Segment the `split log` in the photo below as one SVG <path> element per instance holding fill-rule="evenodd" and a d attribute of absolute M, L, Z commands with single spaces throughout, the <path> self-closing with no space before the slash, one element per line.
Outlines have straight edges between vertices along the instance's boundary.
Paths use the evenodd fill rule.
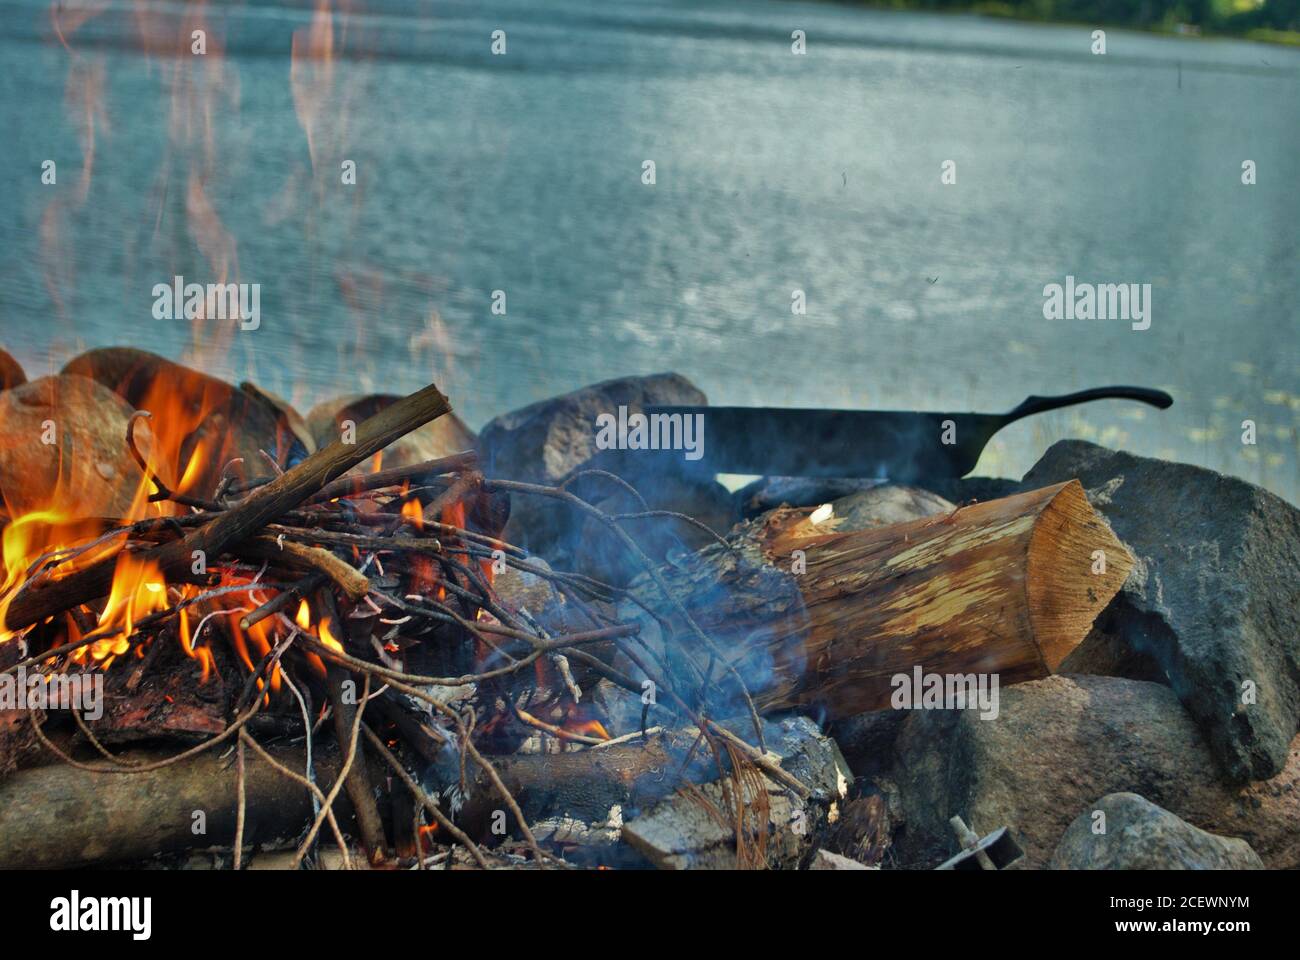
<path fill-rule="evenodd" d="M 49 869 L 141 860 L 159 853 L 232 844 L 235 832 L 238 784 L 232 759 L 216 748 L 162 768 L 136 773 L 90 772 L 59 763 L 12 773 L 0 783 L 0 869 Z M 244 844 L 264 844 L 296 838 L 312 819 L 311 799 L 305 789 L 282 775 L 250 750 L 246 763 Z M 318 783 L 328 785 L 340 769 L 337 754 L 316 754 L 314 762 Z M 303 749 L 269 749 L 275 760 L 300 773 L 304 768 Z M 155 752 L 135 751 L 119 755 L 126 761 L 158 761 L 167 755 Z M 341 795 L 334 805 L 342 825 L 349 803 Z M 202 811 L 205 832 L 195 833 L 196 812 Z"/>
<path fill-rule="evenodd" d="M 759 711 L 807 707 L 836 719 L 890 706 L 894 675 L 923 672 L 950 675 L 997 674 L 1002 685 L 1046 677 L 1080 643 L 1095 618 L 1121 586 L 1133 564 L 1132 556 L 1088 503 L 1079 482 L 1073 481 L 908 522 L 853 532 L 824 532 L 833 523 L 814 524 L 808 511 L 779 510 L 749 528 L 730 547 L 712 546 L 661 571 L 670 589 L 746 683 Z M 644 577 L 634 585 L 638 596 L 669 620 L 675 637 L 666 643 L 654 621 L 629 604 L 623 613 L 637 621 L 668 663 L 675 689 L 695 690 L 713 655 L 654 584 Z M 736 712 L 741 706 L 739 684 L 714 666 L 710 706 L 717 716 Z"/>
<path fill-rule="evenodd" d="M 403 435 L 451 410 L 447 400 L 433 384 L 388 406 L 357 427 L 354 443 L 333 442 L 274 480 L 250 493 L 246 499 L 181 539 L 155 548 L 145 555 L 168 576 L 189 572 L 196 551 L 213 560 L 226 548 L 260 531 L 266 524 L 293 509 L 332 480 Z M 62 578 L 41 581 L 18 592 L 5 613 L 4 628 L 15 631 L 47 617 L 109 593 L 117 557 L 111 556 Z"/>

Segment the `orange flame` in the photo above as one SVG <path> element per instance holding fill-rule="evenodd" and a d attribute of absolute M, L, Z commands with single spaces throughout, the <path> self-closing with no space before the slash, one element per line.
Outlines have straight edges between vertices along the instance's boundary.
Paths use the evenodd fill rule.
<path fill-rule="evenodd" d="M 135 554 L 121 553 L 116 564 L 109 597 L 98 619 L 99 629 L 119 627 L 121 632 L 93 643 L 74 652 L 72 657 L 75 662 L 84 662 L 87 651 L 94 660 L 99 661 L 111 656 L 116 658 L 130 649 L 130 638 L 139 619 L 151 613 L 165 609 L 168 605 L 166 585 L 161 571 L 154 562 Z"/>
<path fill-rule="evenodd" d="M 600 721 L 594 719 L 574 724 L 566 724 L 565 728 L 568 732 L 580 735 L 595 737 L 602 740 L 611 740 L 611 736 Z"/>
<path fill-rule="evenodd" d="M 338 653 L 344 653 L 343 645 L 335 638 L 331 629 L 331 622 L 329 617 L 323 617 L 318 626 L 320 640 L 323 645 Z"/>
<path fill-rule="evenodd" d="M 422 506 L 417 498 L 413 498 L 403 503 L 401 510 L 401 515 L 409 520 L 414 527 L 418 530 L 424 530 L 424 518 Z"/>

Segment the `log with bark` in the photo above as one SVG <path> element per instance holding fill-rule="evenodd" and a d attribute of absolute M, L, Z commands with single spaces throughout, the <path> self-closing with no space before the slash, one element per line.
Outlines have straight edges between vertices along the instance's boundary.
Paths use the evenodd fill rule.
<path fill-rule="evenodd" d="M 711 644 L 703 645 L 682 610 L 665 599 L 660 585 L 645 577 L 634 585 L 637 597 L 667 621 L 671 640 L 657 622 L 629 603 L 622 613 L 642 624 L 642 633 L 668 665 L 674 687 L 689 689 L 707 675 L 713 688 L 708 702 L 716 715 L 741 708 L 738 675 L 763 713 L 804 706 L 836 719 L 890 706 L 894 675 L 912 675 L 915 667 L 937 674 L 997 674 L 1002 685 L 1049 675 L 1085 636 L 1092 622 L 1119 589 L 1133 564 L 1131 555 L 1089 504 L 1077 480 L 917 520 L 854 532 L 824 532 L 833 522 L 815 523 L 807 510 L 779 510 L 740 533 L 728 546 L 714 545 L 661 571 L 664 582 Z M 734 674 L 710 665 L 720 649 Z"/>
<path fill-rule="evenodd" d="M 233 843 L 238 802 L 234 757 L 210 749 L 177 763 L 138 772 L 93 772 L 59 763 L 14 772 L 0 782 L 0 869 L 47 869 L 143 860 L 157 854 L 194 848 L 225 847 Z M 245 845 L 295 840 L 312 818 L 310 794 L 250 751 L 245 762 Z M 327 786 L 336 777 L 340 762 L 335 752 L 318 752 L 313 762 L 316 778 Z M 306 753 L 300 747 L 269 750 L 276 760 L 301 774 Z M 166 759 L 167 753 L 133 750 L 118 756 L 125 763 L 150 763 Z M 340 797 L 334 810 L 346 829 L 347 803 Z"/>

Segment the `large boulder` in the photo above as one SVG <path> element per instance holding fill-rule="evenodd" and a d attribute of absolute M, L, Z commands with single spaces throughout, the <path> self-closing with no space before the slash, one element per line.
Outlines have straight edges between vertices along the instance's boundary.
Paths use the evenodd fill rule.
<path fill-rule="evenodd" d="M 230 472 L 238 480 L 272 473 L 261 454 L 264 450 L 283 469 L 306 454 L 294 430 L 292 419 L 260 392 L 239 389 L 219 379 L 147 351 L 116 347 L 91 350 L 67 362 L 62 372 L 91 378 L 119 395 L 134 409 L 150 411 L 156 444 L 149 454 L 152 466 L 175 488 L 199 497 L 211 496 L 227 465 L 237 460 Z"/>
<path fill-rule="evenodd" d="M 1137 870 L 1189 869 L 1194 870 L 1261 869 L 1263 865 L 1259 857 L 1244 840 L 1219 836 L 1200 829 L 1135 793 L 1121 792 L 1104 796 L 1071 823 L 1054 852 L 1051 863 L 1053 869 Z"/>
<path fill-rule="evenodd" d="M 143 478 L 124 441 L 132 407 L 95 381 L 79 376 L 62 375 L 46 377 L 0 392 L 0 509 L 12 516 L 48 508 L 68 512 L 80 517 L 123 517 L 127 515 Z M 147 427 L 141 426 L 138 435 L 143 442 L 149 438 Z"/>
<path fill-rule="evenodd" d="M 1007 825 L 1025 850 L 1027 867 L 1044 867 L 1076 813 L 1093 809 L 1100 798 L 1115 792 L 1137 792 L 1203 830 L 1248 841 L 1269 868 L 1300 868 L 1300 739 L 1293 743 L 1285 769 L 1271 780 L 1241 786 L 1224 782 L 1200 731 L 1169 688 L 1159 684 L 1111 677 L 1058 675 L 1001 689 L 998 717 L 983 720 L 977 711 L 912 711 L 906 719 L 896 741 L 892 780 L 897 789 L 896 815 L 904 822 L 894 847 L 900 866 L 933 867 L 955 852 L 948 819 L 958 814 L 982 834 Z"/>
<path fill-rule="evenodd" d="M 1270 778 L 1282 769 L 1300 720 L 1300 510 L 1260 487 L 1198 467 L 1140 457 L 1079 441 L 1058 441 L 1026 475 L 1022 484 L 1025 490 L 1077 478 L 1089 493 L 1090 501 L 1140 562 L 1105 616 L 1108 632 L 1123 641 L 1115 650 L 1152 659 L 1207 736 L 1214 754 L 1228 776 L 1240 782 Z"/>
<path fill-rule="evenodd" d="M 94 380 L 116 393 L 135 409 L 149 409 L 157 416 L 162 415 L 164 402 L 168 412 L 189 421 L 191 428 L 209 411 L 226 402 L 238 390 L 224 381 L 147 351 L 124 347 L 92 349 L 68 361 L 61 373 L 80 375 Z"/>

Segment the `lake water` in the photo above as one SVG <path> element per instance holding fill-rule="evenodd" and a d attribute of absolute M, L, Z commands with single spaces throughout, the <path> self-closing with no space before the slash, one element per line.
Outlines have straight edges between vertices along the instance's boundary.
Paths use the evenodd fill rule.
<path fill-rule="evenodd" d="M 0 1 L 0 112 L 4 181 L 0 210 L 0 343 L 40 374 L 85 347 L 123 343 L 190 360 L 223 377 L 250 378 L 305 405 L 333 392 L 411 390 L 436 377 L 473 427 L 508 409 L 606 377 L 677 369 L 719 403 L 1000 411 L 1038 395 L 1120 382 L 1160 387 L 1177 397 L 1167 413 L 1113 401 L 1033 419 L 1006 430 L 987 451 L 978 472 L 1018 476 L 1053 439 L 1071 435 L 1228 471 L 1300 499 L 1300 50 L 1109 31 L 1105 56 L 1091 54 L 1090 28 L 868 11 L 826 4 L 611 2 L 371 3 L 310 36 L 311 5 L 214 6 L 206 14 L 207 58 L 144 55 L 136 36 L 178 33 L 183 4 L 109 4 L 58 44 L 45 4 Z M 154 320 L 152 287 L 175 276 L 206 283 L 224 266 L 228 279 L 260 284 L 261 327 L 239 333 L 229 321 Z M 1151 328 L 1136 332 L 1126 320 L 1044 320 L 1043 287 L 1069 275 L 1091 283 L 1151 283 Z M 303 48 L 335 54 L 290 68 L 294 32 Z M 1242 420 L 1257 423 L 1258 444 L 1242 446 Z M 791 31 L 806 31 L 807 54 L 791 54 Z M 57 185 L 40 183 L 44 160 L 57 161 Z M 793 290 L 806 291 L 807 314 L 791 314 Z M 1255 161 L 1258 183 L 1242 185 L 1242 161 Z M 342 161 L 356 162 L 356 185 L 341 184 Z M 506 55 L 493 56 L 490 35 L 505 30 Z M 956 184 L 941 184 L 941 164 L 955 162 Z M 506 313 L 492 313 L 493 290 L 506 292 Z M 642 183 L 643 161 L 655 161 L 655 185 Z"/>

